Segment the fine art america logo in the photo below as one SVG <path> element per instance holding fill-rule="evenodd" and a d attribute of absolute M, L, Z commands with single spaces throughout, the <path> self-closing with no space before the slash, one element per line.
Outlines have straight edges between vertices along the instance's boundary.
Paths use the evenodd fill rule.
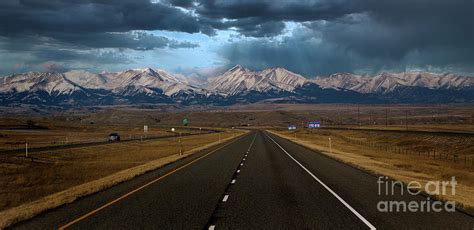
<path fill-rule="evenodd" d="M 423 191 L 429 195 L 436 196 L 455 195 L 455 191 L 457 182 L 454 176 L 449 181 L 429 181 L 423 186 L 419 181 L 411 181 L 405 185 L 403 182 L 391 180 L 387 177 L 380 176 L 377 181 L 378 187 L 378 196 L 386 198 L 378 202 L 377 206 L 378 212 L 440 212 L 444 211 L 449 212 L 455 212 L 455 201 L 447 201 L 443 202 L 438 200 L 433 200 L 428 196 L 424 198 L 418 195 Z"/>

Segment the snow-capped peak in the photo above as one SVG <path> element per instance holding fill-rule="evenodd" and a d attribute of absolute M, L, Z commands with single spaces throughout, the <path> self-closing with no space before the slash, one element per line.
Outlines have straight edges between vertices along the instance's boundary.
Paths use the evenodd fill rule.
<path fill-rule="evenodd" d="M 209 90 L 230 95 L 234 95 L 251 91 L 262 92 L 266 92 L 271 90 L 292 92 L 297 87 L 303 85 L 306 81 L 306 79 L 300 75 L 291 72 L 282 68 L 277 68 L 267 69 L 260 71 L 251 71 L 240 66 L 241 65 L 236 65 L 220 76 L 217 77 L 210 82 L 208 86 Z"/>
<path fill-rule="evenodd" d="M 48 93 L 49 95 L 58 94 L 70 94 L 76 91 L 81 90 L 80 86 L 76 85 L 75 83 L 70 81 L 61 73 L 54 73 L 48 72 L 44 73 L 36 72 L 31 72 L 24 74 L 17 74 L 6 76 L 4 78 L 2 84 L 0 84 L 0 92 L 4 93 L 9 92 L 36 92 L 40 91 Z"/>
<path fill-rule="evenodd" d="M 284 97 L 288 95 L 299 96 L 305 93 L 311 93 L 309 97 L 304 96 L 300 99 L 315 98 L 312 94 L 317 93 L 320 88 L 326 92 L 332 93 L 336 92 L 341 93 L 346 90 L 374 96 L 382 95 L 381 101 L 387 100 L 391 95 L 397 95 L 401 92 L 410 100 L 410 92 L 417 92 L 417 99 L 430 88 L 430 95 L 419 101 L 430 100 L 436 102 L 438 89 L 444 101 L 457 101 L 469 102 L 473 101 L 474 78 L 451 74 L 436 74 L 423 72 L 383 73 L 373 76 L 344 73 L 336 73 L 326 77 L 319 77 L 309 80 L 300 75 L 282 68 L 271 68 L 258 71 L 252 71 L 241 66 L 237 65 L 221 75 L 209 80 L 207 85 L 192 79 L 188 76 L 170 74 L 164 70 L 149 68 L 128 70 L 114 73 L 104 72 L 97 74 L 84 71 L 71 71 L 63 73 L 45 73 L 33 72 L 4 76 L 0 82 L 0 101 L 5 104 L 12 103 L 60 103 L 67 104 L 81 103 L 86 99 L 88 104 L 112 103 L 116 101 L 133 103 L 146 101 L 146 103 L 164 102 L 205 103 L 236 103 L 232 99 L 236 99 L 240 102 L 247 100 L 252 101 L 256 98 L 270 98 L 276 95 Z M 249 92 L 259 92 L 258 97 Z M 222 100 L 228 96 L 231 100 Z M 302 90 L 296 91 L 300 86 Z M 399 101 L 398 97 L 393 100 Z"/>
<path fill-rule="evenodd" d="M 187 92 L 197 90 L 192 86 L 163 70 L 148 68 L 143 69 L 134 69 L 116 73 L 105 73 L 97 74 L 84 71 L 71 71 L 64 73 L 44 73 L 32 72 L 24 74 L 18 74 L 6 76 L 0 86 L 0 93 L 13 92 L 11 91 L 20 92 L 44 91 L 50 94 L 68 94 L 81 89 L 105 90 L 110 91 L 116 94 L 126 94 L 128 95 L 137 93 L 154 94 L 162 93 L 168 96 L 181 92 Z"/>
<path fill-rule="evenodd" d="M 312 81 L 324 88 L 345 89 L 363 93 L 386 93 L 391 92 L 400 87 L 419 87 L 433 89 L 440 89 L 463 88 L 474 87 L 474 78 L 450 74 L 437 74 L 422 72 L 406 72 L 402 73 L 382 73 L 372 77 L 368 76 L 364 76 L 346 73 L 339 73 L 333 74 L 325 78 L 318 77 Z"/>

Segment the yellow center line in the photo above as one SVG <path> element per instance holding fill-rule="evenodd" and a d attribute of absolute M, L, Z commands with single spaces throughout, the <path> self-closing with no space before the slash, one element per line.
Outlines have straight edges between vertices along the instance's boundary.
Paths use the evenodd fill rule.
<path fill-rule="evenodd" d="M 151 185 L 176 172 L 190 165 L 211 154 L 233 143 L 247 135 L 245 135 L 228 143 L 202 156 L 195 159 L 190 162 L 171 171 L 135 189 L 109 202 L 90 212 L 58 228 L 59 230 L 63 230 L 80 221 L 83 220 L 92 215 L 125 198 Z"/>

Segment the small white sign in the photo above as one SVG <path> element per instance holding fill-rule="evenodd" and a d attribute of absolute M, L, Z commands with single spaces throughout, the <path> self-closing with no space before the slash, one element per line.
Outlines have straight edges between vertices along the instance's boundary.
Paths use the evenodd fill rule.
<path fill-rule="evenodd" d="M 148 126 L 146 125 L 144 125 L 144 131 L 145 133 L 148 132 Z"/>

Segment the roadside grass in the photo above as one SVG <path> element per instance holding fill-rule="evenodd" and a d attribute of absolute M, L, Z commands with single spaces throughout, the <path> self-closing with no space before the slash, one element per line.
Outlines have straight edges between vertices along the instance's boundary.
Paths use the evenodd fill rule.
<path fill-rule="evenodd" d="M 450 194 L 438 196 L 437 199 L 456 201 L 459 206 L 467 208 L 474 208 L 474 166 L 470 164 L 455 163 L 451 161 L 442 159 L 436 159 L 416 154 L 400 154 L 375 148 L 370 143 L 384 144 L 389 147 L 400 146 L 404 148 L 416 150 L 427 146 L 431 148 L 437 148 L 438 153 L 445 151 L 453 152 L 454 150 L 458 154 L 474 157 L 474 144 L 473 137 L 429 137 L 418 134 L 393 134 L 377 132 L 368 134 L 367 131 L 316 130 L 310 131 L 306 130 L 297 132 L 295 140 L 294 133 L 286 130 L 278 129 L 267 129 L 272 133 L 291 140 L 308 147 L 320 151 L 324 154 L 363 169 L 380 175 L 384 175 L 405 183 L 412 181 L 419 181 L 423 186 L 430 181 L 445 181 L 450 180 L 452 176 L 455 176 L 458 183 L 455 195 Z M 348 141 L 348 139 L 359 139 L 363 144 L 358 144 Z M 329 137 L 331 141 L 332 148 L 329 147 Z M 377 186 L 376 181 L 374 181 L 374 186 Z"/>
<path fill-rule="evenodd" d="M 69 144 L 91 142 L 100 142 L 107 141 L 109 134 L 114 132 L 120 134 L 122 140 L 133 139 L 140 139 L 140 137 L 145 137 L 142 127 L 113 126 L 109 127 L 73 126 L 64 127 L 48 126 L 48 129 L 9 129 L 0 130 L 0 150 L 24 149 L 27 142 L 29 148 Z M 152 137 L 169 135 L 173 135 L 169 128 L 155 127 L 150 127 L 146 137 Z M 199 132 L 199 130 L 179 130 L 180 132 L 193 133 Z"/>
<path fill-rule="evenodd" d="M 32 153 L 28 159 L 21 155 L 5 157 L 0 157 L 0 192 L 0 210 L 5 210 L 26 203 L 34 201 L 42 197 L 53 194 L 84 183 L 99 179 L 123 170 L 139 166 L 162 158 L 179 155 L 181 143 L 185 152 L 194 151 L 205 146 L 215 144 L 243 133 L 243 131 L 226 129 L 225 132 L 191 136 L 176 137 L 156 140 L 136 141 L 97 146 L 84 147 Z"/>
<path fill-rule="evenodd" d="M 474 133 L 474 124 L 411 124 L 407 126 L 403 124 L 394 125 L 393 123 L 389 125 L 360 125 L 362 126 L 354 125 L 335 125 L 332 127 L 350 128 L 364 130 L 381 130 L 386 131 L 384 130 L 403 131 L 415 131 L 436 132 L 456 132 L 463 133 L 461 132 L 470 133 Z"/>

